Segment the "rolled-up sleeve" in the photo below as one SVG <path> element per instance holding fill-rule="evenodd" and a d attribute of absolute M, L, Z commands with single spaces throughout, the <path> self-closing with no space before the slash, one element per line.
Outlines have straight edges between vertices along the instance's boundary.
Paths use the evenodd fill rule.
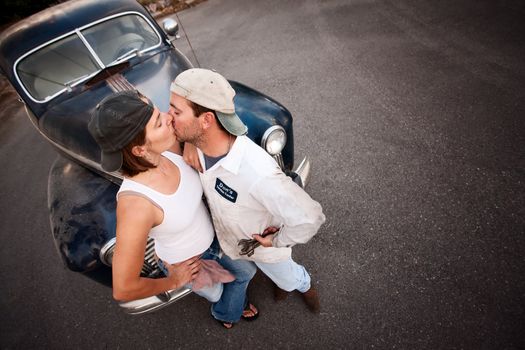
<path fill-rule="evenodd" d="M 321 205 L 310 197 L 301 187 L 296 184 L 287 176 L 282 173 L 278 173 L 270 176 L 263 177 L 252 186 L 251 195 L 269 211 L 273 217 L 273 222 L 280 222 L 281 228 L 279 232 L 275 237 L 273 241 L 273 247 L 290 247 L 296 244 L 300 244 L 308 242 L 317 232 L 325 220 Z"/>

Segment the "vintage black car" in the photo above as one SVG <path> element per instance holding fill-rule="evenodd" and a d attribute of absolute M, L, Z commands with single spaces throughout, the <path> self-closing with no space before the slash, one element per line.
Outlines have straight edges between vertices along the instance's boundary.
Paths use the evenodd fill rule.
<path fill-rule="evenodd" d="M 148 97 L 162 110 L 168 111 L 170 82 L 182 71 L 192 67 L 191 63 L 173 44 L 178 27 L 172 20 L 165 23 L 163 30 L 144 7 L 134 0 L 71 0 L 36 14 L 5 30 L 0 38 L 0 67 L 19 95 L 34 127 L 61 153 L 50 170 L 48 198 L 52 234 L 61 257 L 68 268 L 110 286 L 112 253 L 115 243 L 115 196 L 122 178 L 121 174 L 104 172 L 100 165 L 100 149 L 86 128 L 92 111 L 98 102 L 110 93 L 135 88 Z M 310 164 L 306 158 L 293 171 L 294 159 L 292 120 L 290 112 L 276 101 L 242 84 L 230 82 L 237 93 L 235 100 L 236 111 L 249 128 L 248 136 L 274 156 L 281 167 L 301 185 L 306 185 Z M 127 313 L 135 314 L 152 311 L 167 305 L 190 292 L 186 289 L 178 289 L 156 296 L 120 304 Z M 146 249 L 142 275 L 153 278 L 159 276 L 160 272 L 154 260 L 154 242 L 150 240 Z"/>

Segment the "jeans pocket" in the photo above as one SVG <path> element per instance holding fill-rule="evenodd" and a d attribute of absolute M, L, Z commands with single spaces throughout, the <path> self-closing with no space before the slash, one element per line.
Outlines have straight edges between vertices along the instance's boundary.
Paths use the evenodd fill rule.
<path fill-rule="evenodd" d="M 163 272 L 166 277 L 170 274 L 169 273 L 165 265 L 164 266 L 164 262 L 160 259 L 158 259 L 157 263 L 159 267 L 159 269 Z"/>
<path fill-rule="evenodd" d="M 219 243 L 216 236 L 215 236 L 209 248 L 202 254 L 201 259 L 213 260 L 217 260 L 216 261 L 220 259 L 220 251 L 221 251 Z"/>

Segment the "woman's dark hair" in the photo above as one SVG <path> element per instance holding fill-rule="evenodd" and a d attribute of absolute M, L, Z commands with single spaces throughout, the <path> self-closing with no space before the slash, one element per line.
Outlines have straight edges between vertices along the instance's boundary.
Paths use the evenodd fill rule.
<path fill-rule="evenodd" d="M 123 163 L 121 168 L 121 172 L 126 176 L 130 177 L 134 176 L 151 168 L 157 167 L 151 163 L 144 158 L 133 155 L 132 150 L 133 146 L 140 146 L 145 144 L 146 140 L 146 133 L 145 128 L 140 131 L 130 143 L 122 149 Z"/>
<path fill-rule="evenodd" d="M 193 111 L 195 116 L 198 117 L 202 114 L 208 112 L 209 112 L 213 113 L 215 117 L 220 128 L 221 129 L 227 133 L 229 133 L 223 126 L 220 121 L 217 117 L 217 115 L 214 110 L 204 107 L 189 100 L 186 100 Z"/>

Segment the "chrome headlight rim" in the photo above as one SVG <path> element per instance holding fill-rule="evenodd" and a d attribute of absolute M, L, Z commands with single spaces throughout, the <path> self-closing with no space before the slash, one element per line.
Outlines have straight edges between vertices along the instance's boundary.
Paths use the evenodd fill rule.
<path fill-rule="evenodd" d="M 261 145 L 264 150 L 268 153 L 273 156 L 275 156 L 281 153 L 285 146 L 287 141 L 287 135 L 285 130 L 282 126 L 278 125 L 274 125 L 270 127 L 264 132 L 264 133 L 261 140 Z M 272 135 L 277 135 L 275 134 L 279 132 L 282 132 L 283 138 L 283 140 L 280 146 L 280 148 L 278 152 L 268 150 L 267 148 L 268 144 L 269 141 L 273 141 L 271 139 Z"/>
<path fill-rule="evenodd" d="M 110 267 L 112 266 L 112 258 L 116 243 L 116 236 L 105 243 L 102 247 L 99 253 L 99 257 L 101 261 L 101 262 Z"/>

